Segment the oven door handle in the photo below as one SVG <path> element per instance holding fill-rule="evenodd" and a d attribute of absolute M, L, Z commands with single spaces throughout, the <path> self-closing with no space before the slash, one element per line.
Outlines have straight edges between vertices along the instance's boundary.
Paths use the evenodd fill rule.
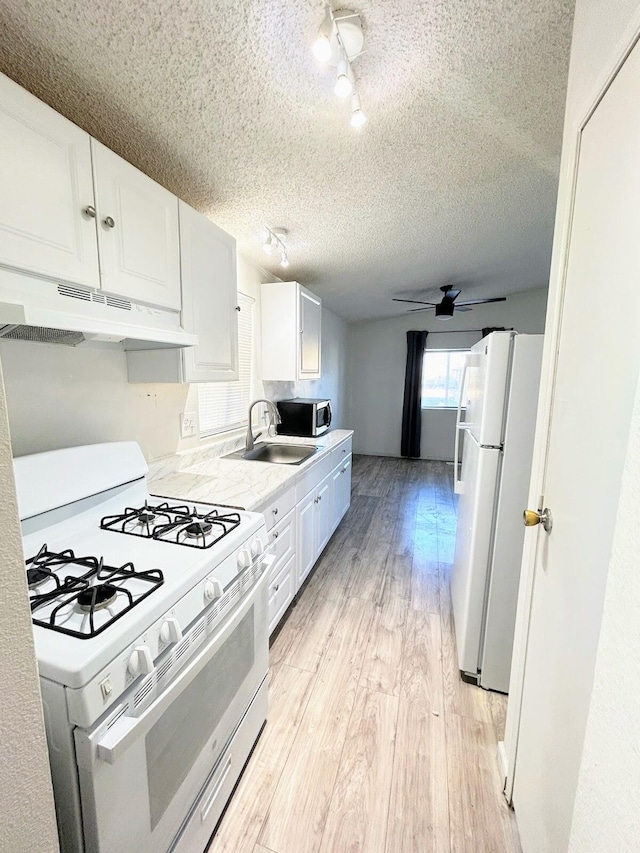
<path fill-rule="evenodd" d="M 140 735 L 144 730 L 148 730 L 161 716 L 178 695 L 192 682 L 208 662 L 211 656 L 222 644 L 235 625 L 244 617 L 258 596 L 266 587 L 269 574 L 269 561 L 265 560 L 265 570 L 247 597 L 233 613 L 231 620 L 226 621 L 194 659 L 180 673 L 164 692 L 138 717 L 123 715 L 114 722 L 99 738 L 96 743 L 97 757 L 112 766 Z"/>

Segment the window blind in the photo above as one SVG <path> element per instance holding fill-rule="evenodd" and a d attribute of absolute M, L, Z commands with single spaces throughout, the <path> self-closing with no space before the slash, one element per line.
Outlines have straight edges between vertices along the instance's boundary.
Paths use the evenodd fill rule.
<path fill-rule="evenodd" d="M 200 434 L 211 435 L 247 425 L 247 412 L 251 396 L 254 340 L 254 299 L 239 292 L 238 297 L 239 312 L 237 316 L 238 326 L 238 344 L 239 378 L 236 382 L 200 383 L 198 387 Z"/>

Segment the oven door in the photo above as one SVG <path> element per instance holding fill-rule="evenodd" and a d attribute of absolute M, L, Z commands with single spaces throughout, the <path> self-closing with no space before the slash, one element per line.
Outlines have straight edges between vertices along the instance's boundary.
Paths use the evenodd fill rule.
<path fill-rule="evenodd" d="M 157 853 L 169 847 L 268 671 L 267 576 L 266 570 L 257 583 L 224 623 L 218 626 L 162 693 L 137 717 L 123 715 L 91 731 L 75 730 L 86 851 L 105 853 L 132 851 L 139 853 Z"/>

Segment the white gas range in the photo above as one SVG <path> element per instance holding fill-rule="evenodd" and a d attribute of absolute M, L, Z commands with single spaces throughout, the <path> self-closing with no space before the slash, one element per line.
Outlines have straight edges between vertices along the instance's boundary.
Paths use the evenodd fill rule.
<path fill-rule="evenodd" d="M 266 719 L 268 654 L 266 581 L 271 557 L 266 554 L 267 536 L 262 515 L 207 504 L 176 501 L 150 496 L 146 484 L 147 465 L 138 446 L 129 441 L 49 452 L 16 459 L 14 464 L 37 654 L 62 850 L 86 853 L 185 851 L 204 850 Z"/>

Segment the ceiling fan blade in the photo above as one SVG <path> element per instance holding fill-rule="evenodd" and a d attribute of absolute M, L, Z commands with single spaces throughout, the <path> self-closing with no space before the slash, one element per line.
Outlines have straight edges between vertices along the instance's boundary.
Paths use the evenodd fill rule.
<path fill-rule="evenodd" d="M 459 295 L 460 295 L 461 291 L 460 289 L 455 289 L 451 287 L 446 288 L 441 288 L 444 294 L 443 299 L 447 299 L 452 301 L 456 300 Z"/>
<path fill-rule="evenodd" d="M 425 307 L 421 308 L 410 309 L 409 308 L 407 313 L 418 312 L 422 311 L 431 310 L 437 306 L 431 305 L 425 305 Z"/>
<path fill-rule="evenodd" d="M 425 305 L 433 307 L 435 303 L 416 300 L 396 298 L 392 298 L 392 301 L 402 302 L 416 304 Z"/>
<path fill-rule="evenodd" d="M 462 304 L 455 307 L 455 313 L 472 311 L 473 309 L 470 307 L 466 307 Z"/>
<path fill-rule="evenodd" d="M 495 297 L 497 298 L 492 298 L 473 300 L 462 302 L 457 304 L 456 307 L 458 309 L 463 306 L 477 305 L 481 304 L 494 303 L 499 302 L 506 301 L 506 297 Z"/>

